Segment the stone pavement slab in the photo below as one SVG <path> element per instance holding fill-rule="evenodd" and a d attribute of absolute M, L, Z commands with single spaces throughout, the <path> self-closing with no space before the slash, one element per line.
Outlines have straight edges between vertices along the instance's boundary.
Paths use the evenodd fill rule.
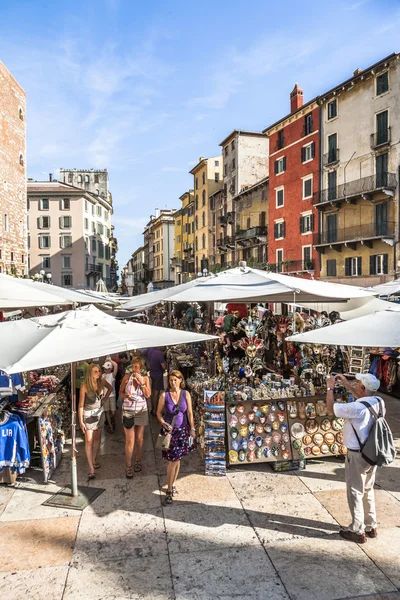
<path fill-rule="evenodd" d="M 314 492 L 346 488 L 345 479 L 345 474 L 344 461 L 340 459 L 330 458 L 329 460 L 323 461 L 308 461 L 307 466 L 305 470 L 300 470 L 295 472 L 296 476 L 306 485 L 310 492 Z"/>
<path fill-rule="evenodd" d="M 369 594 L 396 591 L 396 587 L 367 556 L 361 547 L 356 544 L 342 540 L 336 533 L 328 538 L 303 538 L 286 541 L 277 541 L 267 547 L 268 554 L 273 564 L 284 584 L 292 600 L 336 600 L 347 599 L 351 596 L 359 596 Z"/>
<path fill-rule="evenodd" d="M 169 554 L 216 550 L 222 548 L 232 548 L 241 547 L 245 553 L 249 548 L 260 543 L 247 517 L 243 511 L 240 503 L 236 498 L 236 501 L 225 501 L 208 503 L 178 502 L 164 508 L 165 526 L 167 534 Z"/>
<path fill-rule="evenodd" d="M 50 566 L 59 566 L 67 563 L 71 560 L 80 516 L 51 519 L 15 521 L 0 523 L 0 537 L 2 544 L 0 571 L 15 571 L 23 569 L 33 569 Z"/>
<path fill-rule="evenodd" d="M 63 600 L 103 600 L 107 599 L 118 600 L 174 600 L 169 561 L 167 555 L 154 556 L 156 557 L 138 559 L 131 557 L 120 560 L 113 560 L 106 564 L 100 566 L 95 563 L 85 562 L 81 564 L 73 564 L 70 569 L 67 580 Z"/>
<path fill-rule="evenodd" d="M 28 600 L 62 600 L 65 583 L 69 569 L 68 565 L 54 567 L 46 567 L 39 569 L 23 570 L 16 572 L 4 573 L 0 573 L 0 597 L 5 600 L 20 600 L 25 597 Z"/>
<path fill-rule="evenodd" d="M 204 552 L 194 552 L 179 554 L 171 554 L 171 566 L 176 600 L 209 600 L 238 598 L 244 598 L 252 600 L 291 600 L 263 548 L 259 546 L 244 550 L 240 548 L 227 548 Z"/>
<path fill-rule="evenodd" d="M 145 509 L 159 508 L 161 505 L 161 499 L 157 475 L 148 475 L 136 474 L 133 479 L 111 479 L 105 480 L 103 486 L 101 480 L 95 479 L 96 486 L 105 487 L 105 491 L 99 496 L 85 509 L 84 514 L 90 514 L 101 516 L 112 514 L 115 510 L 135 511 Z"/>
<path fill-rule="evenodd" d="M 278 494 L 282 496 L 296 494 L 306 494 L 310 492 L 304 484 L 293 472 L 279 473 L 272 472 L 268 466 L 264 464 L 255 466 L 263 467 L 263 471 L 254 471 L 252 469 L 245 471 L 240 470 L 236 471 L 236 469 L 228 472 L 228 478 L 237 496 L 242 500 L 253 498 L 263 498 L 272 494 Z"/>
<path fill-rule="evenodd" d="M 106 566 L 116 560 L 120 560 L 124 558 L 132 558 L 153 557 L 162 554 L 166 555 L 168 551 L 163 517 L 161 508 L 151 509 L 146 508 L 139 511 L 134 509 L 130 511 L 118 509 L 109 514 L 99 516 L 86 512 L 82 516 L 73 555 L 74 563 L 88 562 Z"/>
<path fill-rule="evenodd" d="M 46 506 L 42 506 L 42 503 L 48 499 L 62 488 L 52 483 L 46 484 L 27 483 L 22 481 L 17 483 L 13 494 L 0 517 L 0 522 L 39 519 L 52 519 L 56 517 L 75 517 L 80 514 L 75 510 L 63 508 L 58 508 Z"/>
<path fill-rule="evenodd" d="M 400 526 L 400 505 L 399 501 L 386 491 L 382 490 L 375 490 L 375 496 L 377 516 L 378 527 L 393 527 Z M 350 512 L 347 503 L 346 490 L 331 490 L 333 491 L 318 492 L 314 495 L 338 522 L 342 526 L 348 526 L 351 521 Z"/>
<path fill-rule="evenodd" d="M 11 499 L 13 495 L 15 490 L 14 487 L 9 487 L 1 486 L 0 489 L 0 517 L 1 515 Z"/>
<path fill-rule="evenodd" d="M 271 495 L 265 498 L 259 498 L 243 501 L 243 506 L 252 525 L 263 544 L 273 544 L 277 541 L 299 538 L 311 538 L 326 537 L 338 532 L 339 528 L 337 523 L 329 513 L 313 495 L 309 494 L 287 496 Z"/>
<path fill-rule="evenodd" d="M 213 477 L 197 474 L 199 473 L 184 473 L 179 478 L 177 482 L 177 489 L 178 493 L 176 498 L 179 503 L 184 502 L 193 502 L 194 500 L 198 503 L 204 503 L 208 504 L 216 502 L 221 502 L 225 501 L 229 502 L 237 500 L 236 495 L 227 477 Z"/>
<path fill-rule="evenodd" d="M 382 529 L 378 530 L 378 537 L 374 539 L 368 539 L 367 543 L 362 546 L 363 550 L 368 556 L 385 574 L 393 583 L 396 586 L 400 589 L 400 529 L 396 528 Z"/>

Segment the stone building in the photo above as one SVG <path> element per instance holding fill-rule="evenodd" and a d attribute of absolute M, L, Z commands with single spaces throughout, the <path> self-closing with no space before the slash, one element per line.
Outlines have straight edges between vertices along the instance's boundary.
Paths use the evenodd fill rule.
<path fill-rule="evenodd" d="M 0 273 L 23 275 L 27 275 L 27 219 L 26 196 L 26 96 L 24 91 L 0 60 Z"/>
<path fill-rule="evenodd" d="M 251 186 L 268 176 L 269 170 L 268 158 L 269 154 L 269 142 L 268 137 L 258 132 L 235 130 L 221 142 L 223 162 L 223 186 L 225 194 L 223 213 L 220 217 L 220 223 L 224 229 L 224 246 L 228 249 L 222 262 L 226 265 L 233 264 L 237 259 L 236 253 L 235 234 L 236 225 L 233 199 L 237 196 L 244 187 Z"/>
<path fill-rule="evenodd" d="M 174 256 L 174 247 L 175 243 L 174 239 L 175 231 L 174 214 L 176 209 L 161 209 L 155 208 L 155 215 L 151 215 L 149 223 L 145 226 L 144 235 L 143 255 L 144 259 L 144 284 L 148 287 L 149 283 L 153 289 L 162 289 L 170 287 L 174 285 L 174 273 L 172 260 Z"/>
<path fill-rule="evenodd" d="M 213 255 L 216 242 L 215 233 L 215 226 L 212 222 L 212 214 L 209 198 L 215 191 L 222 188 L 222 155 L 208 158 L 200 157 L 198 162 L 189 173 L 193 175 L 194 189 L 194 218 L 195 224 L 194 247 L 194 268 L 196 274 L 210 268 L 209 260 L 209 256 Z"/>
<path fill-rule="evenodd" d="M 400 271 L 399 260 L 399 177 L 400 152 L 399 145 L 400 133 L 400 54 L 393 54 L 364 70 L 357 69 L 352 77 L 320 96 L 321 114 L 321 151 L 322 157 L 321 192 L 314 200 L 319 213 L 319 231 L 314 237 L 315 247 L 319 253 L 321 266 L 321 278 L 363 286 L 375 285 L 391 279 Z"/>
<path fill-rule="evenodd" d="M 97 281 L 102 278 L 107 286 L 111 287 L 111 249 L 110 251 L 112 205 L 104 198 L 74 186 L 56 181 L 38 181 L 28 180 L 27 192 L 29 241 L 29 271 L 32 276 L 44 270 L 45 276 L 50 275 L 53 283 L 67 287 L 94 289 Z"/>

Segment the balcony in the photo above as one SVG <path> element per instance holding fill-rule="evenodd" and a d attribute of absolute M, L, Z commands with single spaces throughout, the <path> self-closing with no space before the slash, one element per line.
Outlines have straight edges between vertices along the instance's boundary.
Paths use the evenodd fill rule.
<path fill-rule="evenodd" d="M 235 238 L 238 242 L 241 241 L 251 240 L 258 237 L 263 236 L 267 236 L 267 226 L 256 226 L 258 227 L 253 227 L 246 230 L 241 230 L 237 232 Z"/>
<path fill-rule="evenodd" d="M 314 234 L 313 238 L 313 242 L 316 247 L 321 246 L 326 246 L 346 244 L 355 249 L 357 244 L 361 242 L 372 248 L 372 241 L 375 239 L 390 238 L 394 238 L 395 223 L 391 221 L 383 221 L 381 222 L 369 223 L 351 227 L 339 228 Z"/>
<path fill-rule="evenodd" d="M 328 188 L 314 194 L 313 199 L 313 203 L 321 208 L 323 204 L 328 203 L 348 201 L 360 196 L 369 199 L 368 195 L 379 191 L 383 191 L 388 195 L 392 196 L 397 184 L 396 174 L 387 172 L 369 176 Z"/>
<path fill-rule="evenodd" d="M 229 250 L 230 249 L 235 249 L 235 238 L 232 236 L 225 236 L 224 238 L 217 240 L 217 246 L 221 251 L 225 252 Z"/>
<path fill-rule="evenodd" d="M 323 165 L 327 167 L 332 166 L 340 162 L 340 155 L 339 150 L 338 148 L 334 148 L 330 150 L 327 153 L 323 155 Z"/>
<path fill-rule="evenodd" d="M 218 221 L 221 227 L 225 227 L 227 224 L 227 215 L 221 215 L 223 216 L 218 216 Z"/>
<path fill-rule="evenodd" d="M 296 261 L 292 260 L 288 260 L 280 263 L 272 264 L 269 263 L 267 266 L 267 270 L 271 272 L 291 274 L 295 273 L 314 272 L 315 270 L 315 262 L 312 260 L 300 260 Z"/>
<path fill-rule="evenodd" d="M 85 268 L 86 273 L 91 273 L 95 274 L 98 273 L 102 274 L 103 270 L 103 269 L 102 265 L 97 265 L 93 263 L 89 263 L 91 264 L 87 264 Z"/>
<path fill-rule="evenodd" d="M 389 146 L 391 143 L 391 126 L 383 129 L 378 130 L 377 132 L 371 133 L 370 139 L 371 141 L 371 147 L 373 150 L 381 148 L 385 146 Z"/>

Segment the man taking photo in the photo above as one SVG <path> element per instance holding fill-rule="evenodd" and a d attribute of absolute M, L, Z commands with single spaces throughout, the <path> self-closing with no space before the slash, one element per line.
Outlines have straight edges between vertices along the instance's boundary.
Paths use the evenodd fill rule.
<path fill-rule="evenodd" d="M 338 532 L 342 538 L 361 544 L 367 541 L 367 536 L 371 538 L 377 537 L 377 528 L 374 489 L 376 466 L 372 466 L 362 458 L 360 444 L 364 445 L 374 421 L 374 417 L 368 407 L 362 404 L 361 400 L 367 402 L 377 414 L 381 412 L 384 417 L 386 411 L 383 399 L 374 395 L 379 388 L 380 382 L 375 376 L 369 373 L 355 375 L 357 381 L 350 383 L 344 375 L 338 375 L 330 377 L 327 383 L 327 405 L 328 411 L 345 420 L 343 432 L 344 444 L 347 448 L 345 467 L 347 497 L 352 519 L 351 524 L 348 529 L 342 529 Z M 335 403 L 333 390 L 336 384 L 342 385 L 351 391 L 357 401 L 349 403 Z"/>

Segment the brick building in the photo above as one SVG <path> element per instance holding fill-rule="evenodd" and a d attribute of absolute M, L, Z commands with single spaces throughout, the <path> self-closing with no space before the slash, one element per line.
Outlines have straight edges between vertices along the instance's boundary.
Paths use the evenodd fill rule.
<path fill-rule="evenodd" d="M 27 274 L 27 220 L 26 197 L 26 96 L 24 91 L 7 69 L 0 61 L 0 272 L 5 273 L 23 275 Z"/>
<path fill-rule="evenodd" d="M 313 247 L 313 232 L 317 230 L 318 215 L 312 199 L 318 195 L 319 183 L 319 115 L 320 109 L 315 98 L 303 106 L 303 92 L 296 84 L 290 96 L 291 113 L 263 131 L 270 139 L 269 176 L 268 247 L 268 262 L 272 270 L 288 273 L 305 275 L 310 272 L 319 275 L 318 253 Z"/>

